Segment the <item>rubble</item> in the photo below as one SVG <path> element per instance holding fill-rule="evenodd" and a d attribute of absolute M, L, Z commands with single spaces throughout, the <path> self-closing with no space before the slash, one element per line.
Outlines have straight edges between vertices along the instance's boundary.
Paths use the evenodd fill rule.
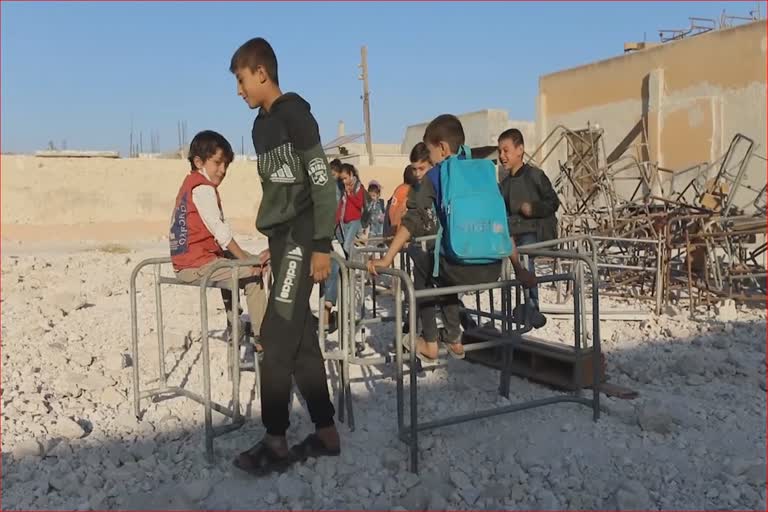
<path fill-rule="evenodd" d="M 120 255 L 83 253 L 70 260 L 59 255 L 36 256 L 40 279 L 47 282 L 64 271 L 102 267 L 102 277 L 83 280 L 81 293 L 95 302 L 92 308 L 70 309 L 67 315 L 34 307 L 46 298 L 26 290 L 3 301 L 3 451 L 10 455 L 3 476 L 3 509 L 283 509 L 296 504 L 308 509 L 346 509 L 374 505 L 381 509 L 632 508 L 759 509 L 765 500 L 765 470 L 753 447 L 765 444 L 763 389 L 765 384 L 764 311 L 736 308 L 732 331 L 726 334 L 716 316 L 692 319 L 683 311 L 649 320 L 645 331 L 636 323 L 605 322 L 604 340 L 616 332 L 615 341 L 604 347 L 610 378 L 639 392 L 637 400 L 601 397 L 603 413 L 595 424 L 589 411 L 569 404 L 533 409 L 421 434 L 420 476 L 407 472 L 408 450 L 397 438 L 394 382 L 388 367 L 351 368 L 357 428 L 353 433 L 341 421 L 342 457 L 321 459 L 289 469 L 285 474 L 257 479 L 236 469 L 230 464 L 235 455 L 253 445 L 263 434 L 252 372 L 242 374 L 241 403 L 252 411 L 243 428 L 216 439 L 216 460 L 209 469 L 204 460 L 202 407 L 181 397 L 143 404 L 141 421 L 133 414 L 130 361 L 125 356 L 130 346 L 125 289 L 130 269 Z M 497 403 L 498 372 L 450 359 L 419 378 L 419 406 L 428 414 L 471 412 Z M 139 322 L 143 357 L 139 360 L 143 386 L 158 386 L 159 365 L 155 339 L 154 304 L 150 276 L 139 276 Z M 226 324 L 217 299 L 210 304 L 212 396 L 224 404 L 232 389 L 226 374 L 227 346 L 214 336 Z M 185 333 L 197 329 L 198 290 L 164 291 L 163 301 L 169 332 Z M 171 383 L 199 393 L 202 387 L 201 365 L 195 344 L 187 353 L 166 347 L 166 367 Z M 551 396 L 552 390 L 513 376 L 508 403 Z M 298 442 L 314 427 L 306 411 L 294 401 L 288 443 Z M 15 282 L 32 264 L 32 257 L 21 256 L 13 266 L 3 254 L 4 281 Z M 373 324 L 371 338 L 387 344 L 394 336 L 393 323 Z M 569 319 L 557 319 L 540 330 L 542 336 L 552 338 L 570 329 Z M 608 297 L 600 305 L 616 309 L 637 307 L 625 299 Z M 29 338 L 28 323 L 56 323 Z M 541 291 L 542 302 L 556 303 L 556 291 L 545 287 Z M 157 255 L 157 248 L 135 255 L 134 261 Z M 626 474 L 632 483 L 619 483 L 616 471 Z M 98 292 L 101 286 L 115 291 L 110 297 Z M 720 348 L 715 341 L 725 336 L 730 344 Z"/>

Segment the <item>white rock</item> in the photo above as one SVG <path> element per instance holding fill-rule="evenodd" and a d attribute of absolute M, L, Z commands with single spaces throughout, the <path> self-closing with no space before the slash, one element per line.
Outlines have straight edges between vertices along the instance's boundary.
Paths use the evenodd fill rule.
<path fill-rule="evenodd" d="M 49 297 L 50 304 L 61 310 L 64 314 L 68 314 L 73 311 L 82 308 L 86 303 L 85 298 L 78 293 L 80 292 L 72 289 L 55 293 Z"/>
<path fill-rule="evenodd" d="M 156 443 L 150 439 L 142 440 L 137 442 L 132 446 L 130 450 L 131 454 L 135 456 L 137 460 L 151 457 L 156 451 L 157 447 Z"/>
<path fill-rule="evenodd" d="M 450 478 L 454 485 L 460 489 L 469 488 L 473 485 L 472 484 L 468 476 L 464 472 L 460 471 L 450 471 Z"/>
<path fill-rule="evenodd" d="M 429 490 L 424 485 L 420 484 L 410 488 L 401 500 L 401 505 L 409 510 L 425 510 L 429 504 L 431 496 Z"/>
<path fill-rule="evenodd" d="M 703 358 L 698 354 L 694 352 L 685 354 L 678 359 L 673 366 L 674 371 L 682 376 L 685 376 L 704 373 L 706 367 Z"/>
<path fill-rule="evenodd" d="M 126 354 L 121 353 L 117 352 L 108 352 L 103 358 L 103 364 L 106 369 L 112 372 L 118 372 L 130 366 L 130 357 Z"/>
<path fill-rule="evenodd" d="M 78 385 L 83 389 L 89 391 L 99 391 L 115 384 L 114 380 L 102 374 L 94 372 L 86 376 Z"/>
<path fill-rule="evenodd" d="M 122 505 L 120 508 L 131 510 L 174 510 L 193 509 L 198 508 L 197 504 L 191 499 L 178 489 L 170 486 L 164 486 L 151 492 L 142 492 L 126 496 L 121 501 Z"/>
<path fill-rule="evenodd" d="M 308 493 L 309 489 L 307 483 L 285 473 L 278 478 L 277 487 L 278 494 L 285 499 L 297 499 L 302 497 Z"/>
<path fill-rule="evenodd" d="M 653 400 L 641 406 L 637 412 L 638 418 L 638 422 L 643 430 L 665 434 L 671 432 L 674 422 L 673 418 L 668 411 L 666 407 L 656 400 Z"/>
<path fill-rule="evenodd" d="M 766 478 L 766 465 L 759 463 L 750 466 L 744 473 L 746 480 L 749 484 L 760 488 L 765 490 Z"/>
<path fill-rule="evenodd" d="M 609 415 L 617 417 L 624 423 L 628 425 L 637 425 L 637 413 L 634 405 L 630 401 L 619 399 L 612 399 L 601 402 L 601 406 L 605 408 Z"/>
<path fill-rule="evenodd" d="M 78 422 L 66 417 L 58 417 L 51 431 L 55 436 L 67 439 L 77 439 L 82 437 L 85 433 L 85 432 Z"/>
<path fill-rule="evenodd" d="M 539 493 L 538 500 L 538 505 L 541 509 L 546 510 L 559 510 L 561 506 L 558 500 L 555 496 L 550 490 L 544 489 Z"/>
<path fill-rule="evenodd" d="M 132 432 L 136 430 L 139 424 L 139 422 L 133 412 L 123 412 L 118 414 L 115 418 L 115 424 L 121 433 L 128 432 Z"/>
<path fill-rule="evenodd" d="M 381 482 L 378 478 L 375 477 L 370 480 L 368 487 L 373 495 L 380 495 L 383 490 L 383 486 Z"/>
<path fill-rule="evenodd" d="M 654 508 L 647 490 L 641 483 L 636 480 L 627 480 L 620 485 L 615 494 L 615 499 L 617 508 L 622 509 L 649 510 L 647 509 Z"/>
<path fill-rule="evenodd" d="M 470 506 L 474 505 L 474 504 L 478 499 L 481 493 L 476 489 L 472 487 L 468 488 L 460 489 L 459 493 L 463 500 Z"/>
<path fill-rule="evenodd" d="M 400 463 L 403 459 L 402 455 L 396 451 L 391 449 L 384 451 L 382 465 L 387 469 L 394 471 L 398 470 Z"/>
<path fill-rule="evenodd" d="M 429 510 L 446 510 L 450 508 L 448 503 L 445 497 L 440 493 L 433 492 L 430 497 L 428 507 Z M 385 507 L 378 510 L 383 510 L 388 507 Z"/>
<path fill-rule="evenodd" d="M 200 501 L 205 499 L 210 493 L 213 488 L 213 482 L 210 480 L 196 480 L 189 482 L 187 482 L 182 485 L 184 493 L 191 499 L 195 501 Z"/>
<path fill-rule="evenodd" d="M 91 355 L 79 350 L 73 352 L 70 356 L 70 361 L 81 367 L 87 367 L 91 365 L 93 361 L 93 357 Z"/>
<path fill-rule="evenodd" d="M 416 486 L 420 481 L 418 476 L 410 472 L 407 472 L 399 475 L 400 484 L 406 489 L 410 489 L 412 487 Z"/>
<path fill-rule="evenodd" d="M 110 406 L 115 406 L 126 402 L 127 398 L 113 387 L 107 387 L 101 394 L 99 399 L 100 403 Z"/>
<path fill-rule="evenodd" d="M 735 303 L 734 299 L 726 299 L 715 305 L 715 313 L 718 319 L 723 322 L 731 322 L 737 320 L 738 314 Z"/>
<path fill-rule="evenodd" d="M 501 483 L 497 482 L 491 484 L 482 491 L 482 496 L 486 498 L 498 499 L 502 499 L 508 496 L 510 491 L 509 486 Z"/>
<path fill-rule="evenodd" d="M 56 457 L 61 458 L 66 458 L 71 457 L 73 453 L 68 440 L 67 439 L 63 439 L 58 442 L 51 441 L 49 450 L 47 451 L 47 455 Z"/>
<path fill-rule="evenodd" d="M 97 489 L 103 487 L 104 481 L 102 477 L 95 473 L 89 473 L 85 478 L 83 483 L 92 488 L 93 489 Z"/>
<path fill-rule="evenodd" d="M 13 450 L 12 453 L 14 457 L 19 460 L 28 457 L 37 457 L 43 455 L 43 448 L 37 440 L 26 440 L 16 445 Z"/>

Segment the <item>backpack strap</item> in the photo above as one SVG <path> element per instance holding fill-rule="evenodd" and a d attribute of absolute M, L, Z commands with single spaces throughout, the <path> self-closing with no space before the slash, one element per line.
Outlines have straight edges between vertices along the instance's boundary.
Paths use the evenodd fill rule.
<path fill-rule="evenodd" d="M 439 273 L 439 269 L 440 255 L 442 236 L 443 232 L 443 228 L 440 222 L 439 225 L 435 241 L 434 252 L 434 260 L 432 274 L 433 277 L 438 277 Z"/>

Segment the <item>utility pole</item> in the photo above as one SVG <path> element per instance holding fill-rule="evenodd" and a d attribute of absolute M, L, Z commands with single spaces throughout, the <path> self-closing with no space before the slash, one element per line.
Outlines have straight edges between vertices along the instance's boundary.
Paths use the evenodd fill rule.
<path fill-rule="evenodd" d="M 365 142 L 368 155 L 369 165 L 374 165 L 374 158 L 372 144 L 370 121 L 370 98 L 368 78 L 367 55 L 367 46 L 361 46 L 361 63 L 359 67 L 363 70 L 359 79 L 363 81 L 363 94 L 362 98 L 363 102 L 363 110 L 365 130 Z"/>

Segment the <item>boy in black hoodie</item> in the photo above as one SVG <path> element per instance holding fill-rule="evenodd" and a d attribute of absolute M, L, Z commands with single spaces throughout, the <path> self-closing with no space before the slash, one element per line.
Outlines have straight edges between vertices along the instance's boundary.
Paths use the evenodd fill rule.
<path fill-rule="evenodd" d="M 238 93 L 251 109 L 260 108 L 251 130 L 263 192 L 256 223 L 257 229 L 267 235 L 275 279 L 262 326 L 261 338 L 264 354 L 261 376 L 261 396 L 262 420 L 266 430 L 264 438 L 249 450 L 240 454 L 234 463 L 239 468 L 257 475 L 283 471 L 295 462 L 312 457 L 340 455 L 340 439 L 334 423 L 335 411 L 329 396 L 325 367 L 309 302 L 313 284 L 324 281 L 330 273 L 330 253 L 336 205 L 335 181 L 330 178 L 325 155 L 320 144 L 319 130 L 308 103 L 295 93 L 283 94 L 279 86 L 277 60 L 272 47 L 263 38 L 254 38 L 242 45 L 231 58 L 230 70 L 237 79 Z M 305 401 L 317 431 L 289 450 L 285 435 L 289 425 L 289 409 L 293 379 Z"/>

